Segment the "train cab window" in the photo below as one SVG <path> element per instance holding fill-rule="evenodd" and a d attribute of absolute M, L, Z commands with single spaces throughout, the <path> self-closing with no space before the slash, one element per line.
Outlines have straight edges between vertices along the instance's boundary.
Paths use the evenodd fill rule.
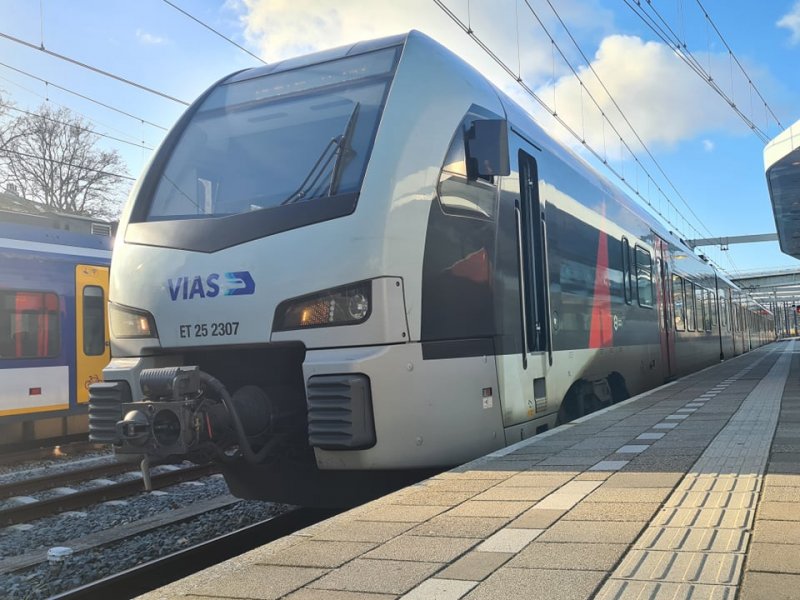
<path fill-rule="evenodd" d="M 58 356 L 60 347 L 60 323 L 59 300 L 57 294 L 46 292 L 14 291 L 0 291 L 0 358 L 45 358 Z"/>
<path fill-rule="evenodd" d="M 88 356 L 99 356 L 105 353 L 105 324 L 104 309 L 105 303 L 103 289 L 98 286 L 86 286 L 83 291 L 83 346 L 84 354 Z"/>
<path fill-rule="evenodd" d="M 695 307 L 694 284 L 687 281 L 685 283 L 686 318 L 686 327 L 688 331 L 694 331 L 695 329 L 696 314 Z"/>
<path fill-rule="evenodd" d="M 441 171 L 438 188 L 440 201 L 444 211 L 453 214 L 490 219 L 494 216 L 497 194 L 496 178 L 492 176 L 479 176 L 467 167 L 467 141 L 466 136 L 473 122 L 481 117 L 470 112 L 459 126 L 448 151 Z"/>
<path fill-rule="evenodd" d="M 640 306 L 647 307 L 653 307 L 652 267 L 652 257 L 648 251 L 636 245 L 635 250 L 635 263 L 638 301 Z"/>
<path fill-rule="evenodd" d="M 672 289 L 674 305 L 674 313 L 675 329 L 678 331 L 684 331 L 686 322 L 685 313 L 685 309 L 684 290 L 683 286 L 684 282 L 680 276 L 672 274 Z"/>

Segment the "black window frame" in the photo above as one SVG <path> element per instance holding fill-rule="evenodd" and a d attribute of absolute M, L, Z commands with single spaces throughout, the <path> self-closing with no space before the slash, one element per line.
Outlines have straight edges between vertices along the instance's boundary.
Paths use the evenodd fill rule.
<path fill-rule="evenodd" d="M 686 306 L 684 285 L 685 283 L 684 279 L 679 275 L 672 273 L 673 315 L 674 329 L 677 331 L 686 331 Z M 680 305 L 676 302 L 676 282 L 679 283 Z M 679 328 L 678 321 L 679 315 L 681 323 Z M 680 308 L 680 315 L 678 313 L 678 305 Z"/>
<path fill-rule="evenodd" d="M 106 302 L 105 291 L 102 286 L 92 284 L 83 286 L 81 293 L 82 295 L 82 340 L 83 352 L 85 356 L 103 356 L 106 351 L 106 325 L 105 308 Z M 97 315 L 87 315 L 87 290 L 95 289 L 100 291 L 99 297 L 100 299 L 99 312 L 101 328 L 99 332 L 100 336 L 99 341 L 99 352 L 95 352 L 95 347 L 87 349 L 87 341 L 91 339 L 96 345 L 97 341 L 97 331 L 87 329 L 90 323 L 96 322 Z M 91 316 L 94 318 L 87 318 L 87 316 Z"/>

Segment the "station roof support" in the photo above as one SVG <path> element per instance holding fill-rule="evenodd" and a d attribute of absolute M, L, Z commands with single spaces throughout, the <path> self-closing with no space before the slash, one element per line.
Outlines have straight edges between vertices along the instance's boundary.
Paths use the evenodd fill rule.
<path fill-rule="evenodd" d="M 800 120 L 773 139 L 764 149 L 765 171 L 781 249 L 785 253 L 796 258 L 800 258 Z"/>

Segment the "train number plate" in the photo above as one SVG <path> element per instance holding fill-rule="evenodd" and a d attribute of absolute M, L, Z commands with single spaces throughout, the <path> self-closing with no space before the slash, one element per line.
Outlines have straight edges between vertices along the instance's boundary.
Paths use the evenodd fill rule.
<path fill-rule="evenodd" d="M 227 321 L 225 322 L 193 323 L 191 324 L 179 324 L 179 336 L 181 339 L 237 336 L 239 328 L 239 321 Z"/>

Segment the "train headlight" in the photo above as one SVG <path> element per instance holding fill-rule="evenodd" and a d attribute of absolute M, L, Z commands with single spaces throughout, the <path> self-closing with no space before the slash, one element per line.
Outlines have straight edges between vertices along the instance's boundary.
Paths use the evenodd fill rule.
<path fill-rule="evenodd" d="M 114 336 L 118 338 L 147 338 L 156 337 L 156 333 L 154 321 L 152 315 L 145 311 L 122 306 L 113 303 L 109 303 L 109 319 L 111 330 Z"/>
<path fill-rule="evenodd" d="M 371 281 L 366 281 L 335 288 L 310 295 L 285 301 L 277 307 L 274 324 L 274 330 L 280 331 L 339 325 L 352 325 L 362 323 L 369 318 L 371 311 Z"/>

